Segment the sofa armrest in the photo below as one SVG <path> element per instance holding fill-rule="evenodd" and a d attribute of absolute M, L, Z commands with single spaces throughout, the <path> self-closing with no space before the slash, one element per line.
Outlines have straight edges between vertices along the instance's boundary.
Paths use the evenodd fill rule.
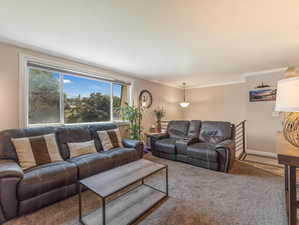
<path fill-rule="evenodd" d="M 169 135 L 166 133 L 161 133 L 159 134 L 151 135 L 150 137 L 152 138 L 150 139 L 156 141 L 162 139 L 169 138 Z"/>
<path fill-rule="evenodd" d="M 17 192 L 17 186 L 19 182 L 20 182 L 24 175 L 23 171 L 20 167 L 15 161 L 11 160 L 0 160 L 0 205 L 2 209 L 2 216 L 6 220 L 12 219 L 13 218 L 17 216 L 18 203 Z"/>
<path fill-rule="evenodd" d="M 184 141 L 189 145 L 192 144 L 199 142 L 199 138 L 195 136 L 188 136 L 183 139 L 180 139 Z"/>
<path fill-rule="evenodd" d="M 229 140 L 226 140 L 217 144 L 215 149 L 218 153 L 220 157 L 219 156 L 220 166 L 220 171 L 224 172 L 228 172 L 231 169 L 235 159 L 235 143 L 233 140 L 227 139 Z"/>
<path fill-rule="evenodd" d="M 138 140 L 124 139 L 122 139 L 122 144 L 123 142 L 124 147 L 131 148 L 135 148 L 140 154 L 141 159 L 143 155 L 144 146 L 143 142 Z"/>
<path fill-rule="evenodd" d="M 150 139 L 151 151 L 155 151 L 155 145 L 156 141 L 167 138 L 169 138 L 169 137 L 168 133 L 159 133 L 161 134 L 150 135 Z"/>
<path fill-rule="evenodd" d="M 20 166 L 14 161 L 12 160 L 0 160 L 0 179 L 3 178 L 12 177 L 16 177 L 23 178 L 24 173 Z"/>

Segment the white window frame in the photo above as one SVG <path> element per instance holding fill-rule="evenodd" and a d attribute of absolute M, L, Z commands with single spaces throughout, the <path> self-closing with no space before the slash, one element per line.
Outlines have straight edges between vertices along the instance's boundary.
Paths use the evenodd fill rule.
<path fill-rule="evenodd" d="M 94 70 L 82 70 L 82 66 L 74 66 L 73 64 L 65 63 L 58 62 L 53 60 L 19 53 L 19 88 L 20 86 L 19 95 L 19 127 L 22 128 L 32 127 L 47 126 L 64 125 L 66 126 L 71 125 L 94 124 L 99 124 L 115 122 L 119 124 L 127 123 L 126 122 L 117 120 L 113 120 L 113 89 L 112 87 L 113 83 L 119 83 L 116 81 L 121 81 L 125 83 L 131 83 L 128 86 L 128 102 L 131 106 L 133 101 L 134 80 L 117 73 L 112 72 L 100 69 Z M 60 111 L 61 123 L 51 123 L 33 124 L 29 124 L 28 118 L 29 102 L 29 74 L 28 63 L 33 62 L 37 64 L 46 65 L 50 67 L 57 68 L 62 68 L 66 70 L 73 71 L 78 74 L 82 74 L 82 77 L 86 77 L 90 79 L 94 79 L 93 78 L 102 82 L 106 82 L 110 83 L 111 87 L 111 96 L 110 94 L 111 102 L 111 116 L 110 121 L 94 122 L 66 124 L 64 124 L 64 117 L 63 102 L 60 98 L 61 109 Z M 60 82 L 62 85 L 60 85 L 60 91 L 63 90 L 63 82 Z M 63 79 L 63 74 L 62 72 L 59 79 Z M 70 71 L 70 75 L 74 75 L 71 73 Z"/>

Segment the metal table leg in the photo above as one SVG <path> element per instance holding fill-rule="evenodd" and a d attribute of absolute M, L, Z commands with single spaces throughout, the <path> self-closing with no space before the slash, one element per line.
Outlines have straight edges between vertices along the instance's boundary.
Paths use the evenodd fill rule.
<path fill-rule="evenodd" d="M 168 165 L 166 168 L 166 195 L 168 198 Z"/>
<path fill-rule="evenodd" d="M 103 225 L 106 225 L 106 202 L 105 198 L 102 198 L 102 204 L 103 202 L 102 209 L 102 213 L 103 221 Z"/>
<path fill-rule="evenodd" d="M 288 203 L 287 201 L 288 213 L 288 224 L 291 225 L 297 225 L 297 203 L 296 184 L 296 167 L 294 166 L 287 166 L 287 185 L 288 183 L 287 190 L 287 197 Z"/>
<path fill-rule="evenodd" d="M 79 198 L 79 220 L 82 224 L 82 205 L 81 190 L 81 184 L 80 183 L 76 184 L 78 185 L 78 189 L 79 195 L 78 194 Z"/>

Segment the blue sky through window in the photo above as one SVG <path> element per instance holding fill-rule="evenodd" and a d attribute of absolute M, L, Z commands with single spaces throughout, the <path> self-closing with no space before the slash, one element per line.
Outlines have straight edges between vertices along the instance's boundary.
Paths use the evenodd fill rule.
<path fill-rule="evenodd" d="M 64 75 L 64 91 L 70 99 L 71 98 L 78 97 L 79 94 L 82 97 L 87 97 L 92 93 L 96 93 L 98 92 L 104 95 L 110 95 L 110 84 L 105 82 L 102 82 L 97 80 L 89 79 L 81 77 L 68 75 Z"/>
<path fill-rule="evenodd" d="M 121 97 L 121 85 L 118 84 L 114 84 L 113 87 L 113 96 Z"/>
<path fill-rule="evenodd" d="M 90 79 L 83 77 L 76 76 L 70 75 L 64 75 L 64 91 L 67 95 L 69 98 L 73 98 L 78 97 L 79 94 L 82 97 L 88 97 L 91 93 L 98 92 L 102 93 L 104 95 L 110 95 L 110 83 L 103 82 L 98 80 Z M 113 84 L 113 95 L 116 96 L 121 97 L 121 85 L 117 84 Z M 52 76 L 58 80 L 60 79 L 60 73 L 58 72 L 52 72 Z"/>

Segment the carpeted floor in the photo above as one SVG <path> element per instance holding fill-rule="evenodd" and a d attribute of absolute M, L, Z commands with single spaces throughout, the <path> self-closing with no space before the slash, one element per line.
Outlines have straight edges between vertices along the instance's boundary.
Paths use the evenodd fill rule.
<path fill-rule="evenodd" d="M 148 155 L 147 158 L 151 160 L 169 165 L 169 193 L 170 197 L 145 216 L 139 220 L 136 224 L 147 225 L 287 225 L 287 220 L 284 202 L 284 192 L 283 177 L 277 175 L 261 168 L 256 167 L 252 164 L 244 162 L 236 162 L 230 174 L 221 173 L 208 170 L 177 162 L 161 159 Z M 66 200 L 40 210 L 34 213 L 8 222 L 4 225 L 78 225 L 78 198 L 75 196 Z M 94 208 L 98 200 L 89 192 L 85 192 L 83 197 L 88 203 L 88 208 Z M 163 174 L 159 174 L 146 181 L 159 186 L 159 181 L 163 181 Z"/>

